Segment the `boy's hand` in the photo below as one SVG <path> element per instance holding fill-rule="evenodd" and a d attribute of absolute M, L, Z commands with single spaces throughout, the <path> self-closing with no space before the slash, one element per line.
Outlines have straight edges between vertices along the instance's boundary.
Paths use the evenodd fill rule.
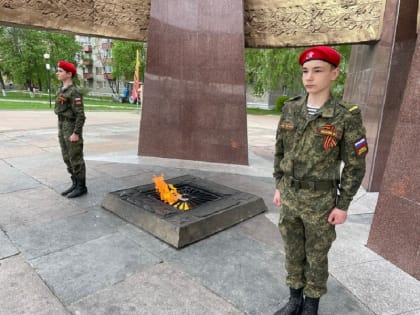
<path fill-rule="evenodd" d="M 278 206 L 280 206 L 282 201 L 281 202 L 281 198 L 280 193 L 278 189 L 276 189 L 275 192 L 273 200 L 273 203 Z"/>
<path fill-rule="evenodd" d="M 347 211 L 342 210 L 335 207 L 331 212 L 328 218 L 328 222 L 333 225 L 343 224 L 346 220 L 347 216 Z"/>
<path fill-rule="evenodd" d="M 69 137 L 69 141 L 71 142 L 75 142 L 79 141 L 79 135 L 75 133 L 74 133 Z"/>

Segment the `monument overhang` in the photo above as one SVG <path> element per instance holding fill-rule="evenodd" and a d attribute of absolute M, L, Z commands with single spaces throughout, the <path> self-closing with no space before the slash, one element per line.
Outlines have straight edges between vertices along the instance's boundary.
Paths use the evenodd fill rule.
<path fill-rule="evenodd" d="M 381 33 L 386 0 L 326 0 L 322 1 L 300 0 L 244 0 L 244 11 L 245 47 L 288 47 L 306 46 L 318 44 L 344 44 L 370 42 L 379 40 Z M 0 24 L 21 27 L 27 27 L 94 36 L 137 41 L 148 41 L 151 0 L 125 0 L 123 4 L 117 0 L 70 1 L 6 0 L 0 3 Z"/>
<path fill-rule="evenodd" d="M 386 0 L 326 0 L 322 1 L 294 0 L 279 1 L 275 0 L 247 0 L 245 4 L 245 31 L 246 47 L 278 47 L 305 46 L 327 44 L 346 44 L 378 41 L 381 35 Z"/>

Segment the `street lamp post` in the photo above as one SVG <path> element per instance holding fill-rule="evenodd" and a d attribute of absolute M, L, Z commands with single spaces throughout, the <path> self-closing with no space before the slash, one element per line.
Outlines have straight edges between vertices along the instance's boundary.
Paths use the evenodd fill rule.
<path fill-rule="evenodd" d="M 51 82 L 50 71 L 51 69 L 49 61 L 50 57 L 50 55 L 49 53 L 45 53 L 43 56 L 45 60 L 46 64 L 47 75 L 48 79 L 48 86 L 49 102 L 49 106 L 51 109 Z"/>

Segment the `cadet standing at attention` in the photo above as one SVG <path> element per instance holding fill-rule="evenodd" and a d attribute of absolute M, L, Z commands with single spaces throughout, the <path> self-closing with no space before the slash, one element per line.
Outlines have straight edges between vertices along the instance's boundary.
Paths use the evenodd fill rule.
<path fill-rule="evenodd" d="M 57 92 L 54 112 L 58 115 L 58 136 L 63 159 L 71 176 L 72 184 L 70 188 L 62 192 L 62 195 L 71 198 L 78 197 L 87 193 L 86 180 L 86 175 L 85 162 L 83 156 L 83 137 L 82 132 L 85 121 L 84 105 L 82 96 L 78 89 L 73 83 L 73 78 L 77 73 L 76 67 L 71 63 L 64 61 L 57 62 L 57 79 L 63 83 Z"/>
<path fill-rule="evenodd" d="M 307 94 L 303 97 L 296 97 L 285 103 L 277 130 L 273 174 L 276 180 L 276 188 L 273 201 L 280 209 L 279 230 L 285 245 L 285 266 L 287 273 L 286 283 L 290 290 L 289 302 L 275 315 L 318 314 L 319 298 L 327 292 L 328 266 L 328 252 L 336 237 L 335 225 L 345 223 L 349 205 L 360 186 L 365 173 L 365 158 L 368 148 L 359 108 L 332 97 L 330 92 L 332 84 L 339 74 L 340 54 L 334 49 L 324 46 L 318 46 L 307 49 L 300 54 L 299 62 L 302 67 L 302 81 Z"/>

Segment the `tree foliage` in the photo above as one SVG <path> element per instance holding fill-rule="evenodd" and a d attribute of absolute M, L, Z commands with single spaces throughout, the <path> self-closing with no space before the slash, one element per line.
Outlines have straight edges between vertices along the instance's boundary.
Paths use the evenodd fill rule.
<path fill-rule="evenodd" d="M 55 75 L 55 66 L 58 60 L 67 60 L 74 63 L 75 54 L 81 48 L 72 35 L 35 30 L 6 27 L 0 27 L 0 68 L 2 72 L 7 74 L 8 76 L 15 84 L 24 86 L 35 85 L 40 87 L 47 86 L 48 77 L 48 73 L 46 69 L 46 63 L 51 64 L 51 70 L 50 74 L 54 83 Z M 45 61 L 44 57 L 44 53 L 49 53 L 50 59 Z"/>
<path fill-rule="evenodd" d="M 304 48 L 292 48 L 260 49 L 250 48 L 245 51 L 246 73 L 246 82 L 252 86 L 254 95 L 260 96 L 267 92 L 279 90 L 282 94 L 291 96 L 304 93 L 301 81 L 301 68 L 298 62 L 299 55 Z M 342 61 L 340 65 L 341 74 L 334 86 L 333 93 L 339 96 L 342 95 L 344 88 L 345 74 L 351 50 L 351 46 L 339 46 L 335 47 L 342 56 Z"/>
<path fill-rule="evenodd" d="M 134 42 L 117 40 L 113 42 L 112 51 L 112 74 L 114 78 L 120 78 L 123 80 L 131 81 L 134 77 L 135 66 L 136 62 L 136 51 L 139 50 L 140 66 L 140 72 L 139 76 L 141 81 L 143 81 L 145 64 L 146 46 L 144 43 L 138 42 Z"/>

